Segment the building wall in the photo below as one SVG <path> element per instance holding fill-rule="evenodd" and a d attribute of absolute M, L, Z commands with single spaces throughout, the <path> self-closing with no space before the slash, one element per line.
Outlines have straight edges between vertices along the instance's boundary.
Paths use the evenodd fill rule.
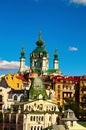
<path fill-rule="evenodd" d="M 0 87 L 1 92 L 0 90 L 0 96 L 2 96 L 2 101 L 0 103 L 0 111 L 3 112 L 3 108 L 6 107 L 7 109 L 8 105 L 8 93 L 10 90 L 10 88 L 5 88 L 1 86 Z"/>

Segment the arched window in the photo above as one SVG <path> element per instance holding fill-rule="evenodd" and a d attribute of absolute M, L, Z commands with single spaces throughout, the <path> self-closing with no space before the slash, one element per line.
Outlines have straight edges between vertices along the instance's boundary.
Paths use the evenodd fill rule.
<path fill-rule="evenodd" d="M 24 96 L 23 94 L 20 98 L 20 101 L 24 101 Z"/>
<path fill-rule="evenodd" d="M 33 126 L 31 126 L 31 130 L 33 130 Z"/>
<path fill-rule="evenodd" d="M 41 121 L 43 121 L 43 115 L 41 118 Z"/>
<path fill-rule="evenodd" d="M 43 129 L 42 125 L 41 127 L 41 130 Z"/>
<path fill-rule="evenodd" d="M 35 115 L 33 118 L 34 122 L 35 120 Z"/>
<path fill-rule="evenodd" d="M 35 125 L 34 130 L 36 130 L 36 126 Z"/>
<path fill-rule="evenodd" d="M 17 100 L 17 95 L 15 95 L 14 98 L 14 100 Z"/>
<path fill-rule="evenodd" d="M 32 115 L 30 118 L 30 121 L 34 120 L 33 119 Z"/>
<path fill-rule="evenodd" d="M 38 125 L 37 130 L 40 130 L 40 127 Z"/>

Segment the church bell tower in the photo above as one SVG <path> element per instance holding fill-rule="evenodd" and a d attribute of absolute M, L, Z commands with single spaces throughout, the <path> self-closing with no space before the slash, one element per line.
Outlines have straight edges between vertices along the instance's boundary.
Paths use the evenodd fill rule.
<path fill-rule="evenodd" d="M 25 56 L 24 45 L 22 45 L 22 48 L 20 60 L 20 65 L 19 72 L 22 73 L 25 71 L 25 59 L 26 61 Z"/>
<path fill-rule="evenodd" d="M 40 72 L 40 73 L 46 70 L 48 70 L 48 62 L 49 56 L 47 52 L 45 47 L 44 42 L 42 39 L 42 34 L 43 33 L 39 32 L 38 39 L 36 42 L 36 46 L 37 45 L 35 49 L 34 49 L 30 55 L 30 69 L 35 72 Z"/>

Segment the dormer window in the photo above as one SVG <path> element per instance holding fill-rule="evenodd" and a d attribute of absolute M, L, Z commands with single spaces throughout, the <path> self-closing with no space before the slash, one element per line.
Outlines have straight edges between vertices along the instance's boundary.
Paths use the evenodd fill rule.
<path fill-rule="evenodd" d="M 14 98 L 14 100 L 17 100 L 17 95 L 15 95 Z"/>
<path fill-rule="evenodd" d="M 17 83 L 17 87 L 19 88 L 19 83 Z"/>

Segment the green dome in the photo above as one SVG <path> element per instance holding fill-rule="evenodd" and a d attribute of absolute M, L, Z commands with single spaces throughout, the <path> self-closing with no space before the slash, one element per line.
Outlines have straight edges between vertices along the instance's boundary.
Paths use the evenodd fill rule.
<path fill-rule="evenodd" d="M 25 56 L 24 45 L 22 45 L 22 48 L 21 55 L 20 59 L 24 58 L 25 60 Z"/>
<path fill-rule="evenodd" d="M 31 85 L 31 87 L 29 93 L 29 98 L 32 99 L 38 99 L 39 95 L 41 94 L 43 98 L 43 99 L 47 99 L 48 98 L 45 87 L 43 83 L 42 79 L 41 79 L 38 77 L 34 79 Z"/>
<path fill-rule="evenodd" d="M 39 36 L 37 41 L 36 42 L 37 46 L 41 47 L 44 43 L 43 39 L 42 41 L 42 36 L 41 32 L 39 32 Z"/>
<path fill-rule="evenodd" d="M 58 54 L 57 49 L 55 49 L 54 58 L 54 60 L 58 60 Z"/>

